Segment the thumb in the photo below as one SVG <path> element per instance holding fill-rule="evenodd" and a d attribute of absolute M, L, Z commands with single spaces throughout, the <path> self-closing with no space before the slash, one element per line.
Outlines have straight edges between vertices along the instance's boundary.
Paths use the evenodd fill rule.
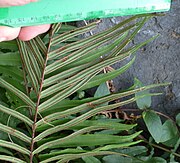
<path fill-rule="evenodd" d="M 14 6 L 18 6 L 27 4 L 31 2 L 35 2 L 39 0 L 0 0 L 0 7 L 5 7 Z"/>
<path fill-rule="evenodd" d="M 15 39 L 19 34 L 20 30 L 20 28 L 9 28 L 11 27 L 0 26 L 0 43 L 2 41 L 6 41 Z"/>

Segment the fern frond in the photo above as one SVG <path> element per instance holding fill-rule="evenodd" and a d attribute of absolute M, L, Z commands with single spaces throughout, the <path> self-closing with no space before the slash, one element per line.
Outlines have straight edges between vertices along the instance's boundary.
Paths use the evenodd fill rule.
<path fill-rule="evenodd" d="M 26 135 L 23 133 L 19 131 L 5 125 L 1 124 L 0 125 L 0 130 L 14 136 L 20 139 L 21 140 L 26 142 L 30 144 L 31 142 L 31 138 Z"/>
<path fill-rule="evenodd" d="M 1 86 L 7 89 L 12 92 L 16 95 L 21 99 L 25 102 L 23 103 L 25 103 L 33 109 L 35 108 L 35 105 L 33 101 L 25 94 L 16 88 L 12 85 L 7 82 L 1 78 L 0 79 L 0 86 Z"/>
<path fill-rule="evenodd" d="M 33 121 L 24 115 L 20 113 L 19 112 L 8 108 L 0 104 L 0 111 L 12 116 L 17 118 L 28 125 L 32 127 L 33 123 Z"/>
<path fill-rule="evenodd" d="M 17 51 L 11 61 L 14 59 L 12 66 L 19 68 L 14 72 L 9 71 L 5 64 L 11 58 L 12 54 L 1 56 L 0 63 L 0 72 L 10 74 L 15 82 L 11 82 L 7 75 L 0 76 L 0 86 L 6 90 L 8 99 L 13 98 L 13 105 L 9 104 L 0 103 L 0 111 L 9 116 L 18 120 L 17 124 L 13 126 L 5 122 L 0 123 L 0 130 L 3 134 L 10 135 L 6 140 L 0 140 L 0 146 L 19 153 L 13 156 L 0 155 L 0 160 L 20 163 L 25 162 L 64 162 L 81 158 L 88 156 L 96 156 L 116 154 L 123 155 L 119 153 L 110 151 L 113 149 L 127 147 L 139 143 L 139 141 L 131 141 L 140 134 L 140 132 L 122 135 L 122 131 L 129 131 L 137 125 L 129 125 L 121 123 L 121 120 L 116 120 L 97 118 L 99 114 L 103 111 L 111 110 L 131 103 L 142 97 L 132 97 L 135 93 L 167 84 L 151 85 L 119 93 L 112 94 L 97 98 L 86 98 L 82 100 L 74 100 L 73 98 L 77 92 L 91 88 L 112 79 L 126 71 L 132 65 L 135 60 L 135 56 L 125 65 L 119 69 L 105 74 L 101 74 L 102 70 L 106 67 L 130 57 L 140 48 L 154 39 L 154 37 L 133 47 L 126 47 L 139 31 L 147 20 L 152 16 L 150 15 L 139 15 L 130 18 L 118 24 L 111 28 L 84 39 L 79 39 L 78 36 L 87 32 L 95 28 L 98 22 L 93 23 L 81 28 L 68 27 L 69 30 L 65 30 L 64 25 L 60 23 L 52 25 L 51 29 L 48 34 L 43 37 L 39 37 L 27 42 L 17 40 L 20 56 L 18 58 Z M 145 96 L 160 95 L 158 94 L 149 94 Z M 117 103 L 113 102 L 118 99 L 122 100 Z M 25 88 L 21 88 L 23 83 Z M 15 109 L 21 107 L 24 109 Z"/>
<path fill-rule="evenodd" d="M 17 151 L 23 154 L 30 155 L 30 151 L 27 149 L 23 147 L 21 147 L 21 146 L 14 143 L 2 140 L 0 140 L 0 146 L 12 149 Z"/>

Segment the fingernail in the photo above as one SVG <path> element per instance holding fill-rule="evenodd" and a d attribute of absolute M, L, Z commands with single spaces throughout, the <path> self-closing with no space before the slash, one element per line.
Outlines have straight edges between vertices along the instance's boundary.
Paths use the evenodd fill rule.
<path fill-rule="evenodd" d="M 0 38 L 0 42 L 5 41 L 7 39 L 5 38 Z"/>

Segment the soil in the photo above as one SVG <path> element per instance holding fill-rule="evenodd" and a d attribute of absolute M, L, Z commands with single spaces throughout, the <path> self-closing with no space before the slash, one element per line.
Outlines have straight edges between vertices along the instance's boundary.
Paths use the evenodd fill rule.
<path fill-rule="evenodd" d="M 118 91 L 119 90 L 127 88 L 132 85 L 135 77 L 136 77 L 146 85 L 154 83 L 171 82 L 171 86 L 160 88 L 155 91 L 163 92 L 163 96 L 153 97 L 152 108 L 156 110 L 160 111 L 168 115 L 175 116 L 180 110 L 180 0 L 172 1 L 171 11 L 165 13 L 165 16 L 155 17 L 149 21 L 139 33 L 133 42 L 136 44 L 144 41 L 149 38 L 158 34 L 160 35 L 157 39 L 147 45 L 137 52 L 137 57 L 135 62 L 133 66 L 125 73 L 113 81 Z M 102 22 L 94 32 L 98 32 L 116 24 L 127 17 L 117 17 L 113 18 L 103 19 Z M 114 65 L 115 68 L 118 68 L 122 66 L 122 62 Z"/>

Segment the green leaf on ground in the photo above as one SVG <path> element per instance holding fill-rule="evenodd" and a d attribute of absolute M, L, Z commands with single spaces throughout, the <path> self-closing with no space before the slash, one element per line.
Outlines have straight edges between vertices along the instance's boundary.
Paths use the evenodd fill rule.
<path fill-rule="evenodd" d="M 157 143 L 169 141 L 172 143 L 174 142 L 171 140 L 175 139 L 176 141 L 176 136 L 178 135 L 178 131 L 176 127 L 171 120 L 167 120 L 163 125 L 162 122 L 159 116 L 153 111 L 147 111 L 143 113 L 143 118 L 146 125 L 150 133 L 156 142 Z"/>
<path fill-rule="evenodd" d="M 94 95 L 94 97 L 101 97 L 107 95 L 111 94 L 110 93 L 109 89 L 106 83 L 102 83 L 97 89 Z M 108 102 L 103 104 L 100 106 L 104 106 L 108 105 Z"/>
<path fill-rule="evenodd" d="M 152 96 L 146 96 L 143 98 L 141 98 L 136 101 L 137 105 L 139 109 L 145 109 L 150 107 L 152 102 L 151 97 Z M 144 86 L 143 83 L 136 78 L 135 77 L 134 81 L 136 88 L 139 88 Z M 145 95 L 150 93 L 149 90 L 144 90 L 146 91 L 142 91 L 135 94 L 136 97 Z"/>
<path fill-rule="evenodd" d="M 159 157 L 152 157 L 154 158 L 149 159 L 146 161 L 144 162 L 147 163 L 166 163 L 168 162 L 164 159 Z"/>
<path fill-rule="evenodd" d="M 110 156 L 106 156 L 103 158 L 103 162 L 106 163 L 133 163 L 132 160 L 133 162 L 132 158 L 120 156 L 118 155 L 108 155 Z"/>
<path fill-rule="evenodd" d="M 101 163 L 100 160 L 99 160 L 96 158 L 92 156 L 88 156 L 86 157 L 82 157 L 83 161 L 86 163 Z"/>
<path fill-rule="evenodd" d="M 176 137 L 177 134 L 178 136 L 178 131 L 176 127 L 172 121 L 170 120 L 168 120 L 163 124 L 162 131 L 163 129 L 162 134 L 161 142 L 164 142 L 168 140 L 172 139 Z"/>
<path fill-rule="evenodd" d="M 147 112 L 143 112 L 143 118 L 146 125 L 149 131 L 156 142 L 159 143 L 161 142 L 162 130 L 163 132 L 162 127 L 162 123 L 160 118 L 155 112 L 151 111 L 145 111 Z"/>
<path fill-rule="evenodd" d="M 176 117 L 176 122 L 178 125 L 179 127 L 180 125 L 180 112 Z"/>
<path fill-rule="evenodd" d="M 97 89 L 94 95 L 94 97 L 101 97 L 107 95 L 111 94 L 110 93 L 109 89 L 108 88 L 106 83 L 102 83 Z"/>

